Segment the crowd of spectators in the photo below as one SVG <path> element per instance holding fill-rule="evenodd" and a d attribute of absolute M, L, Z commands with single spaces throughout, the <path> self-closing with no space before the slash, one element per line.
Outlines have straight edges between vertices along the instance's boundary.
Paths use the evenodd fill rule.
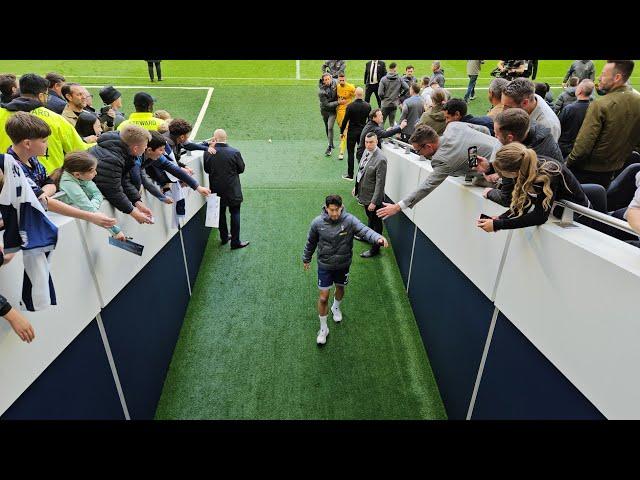
<path fill-rule="evenodd" d="M 47 216 L 47 211 L 88 221 L 106 229 L 117 240 L 126 241 L 126 234 L 114 219 L 98 211 L 104 199 L 120 211 L 131 216 L 140 224 L 154 224 L 153 212 L 142 200 L 142 189 L 177 209 L 183 197 L 182 187 L 187 186 L 206 197 L 211 193 L 210 189 L 200 185 L 193 175 L 193 170 L 181 161 L 182 151 L 201 150 L 211 155 L 216 154 L 215 141 L 192 142 L 188 139 L 193 128 L 188 121 L 179 118 L 173 119 L 167 111 L 154 111 L 155 99 L 145 91 L 135 94 L 133 104 L 135 111 L 127 118 L 122 111 L 122 95 L 114 86 L 106 86 L 98 92 L 103 105 L 96 110 L 93 106 L 91 93 L 81 84 L 66 81 L 63 75 L 51 71 L 44 77 L 30 72 L 18 78 L 12 74 L 0 74 L 2 101 L 0 108 L 0 228 L 3 232 L 3 242 L 0 246 L 0 265 L 8 263 L 19 250 L 24 253 L 25 281 L 29 281 L 28 293 L 23 287 L 23 303 L 27 311 L 38 311 L 56 304 L 55 291 L 50 275 L 49 253 L 54 249 L 57 241 L 57 228 Z M 0 314 L 5 317 L 22 340 L 29 342 L 35 338 L 34 330 L 26 318 L 0 295 Z"/>
<path fill-rule="evenodd" d="M 475 185 L 485 186 L 485 197 L 510 209 L 501 217 L 478 220 L 478 226 L 487 231 L 543 224 L 552 212 L 553 201 L 564 199 L 627 221 L 639 234 L 640 162 L 640 95 L 628 84 L 635 64 L 630 60 L 608 60 L 595 84 L 595 65 L 589 60 L 575 60 L 562 81 L 563 92 L 554 100 L 549 83 L 535 83 L 528 78 L 537 68 L 537 61 L 501 61 L 497 72 L 510 70 L 512 75 L 495 75 L 488 88 L 487 98 L 492 108 L 485 115 L 475 116 L 468 114 L 468 105 L 475 97 L 476 83 L 483 60 L 469 60 L 467 67 L 469 82 L 464 98 L 452 98 L 445 86 L 444 70 L 440 62 L 433 62 L 431 75 L 416 79 L 412 65 L 407 65 L 405 76 L 399 77 L 396 63 L 390 63 L 388 71 L 383 60 L 373 60 L 366 63 L 365 80 L 367 93 L 377 93 L 373 87 L 377 83 L 379 109 L 367 104 L 371 94 L 357 106 L 358 115 L 350 116 L 342 128 L 350 121 L 358 122 L 360 137 L 355 157 L 360 163 L 369 133 L 374 133 L 379 146 L 382 138 L 394 136 L 409 142 L 416 153 L 431 160 L 433 171 L 416 190 L 395 204 L 375 205 L 378 217 L 385 218 L 414 205 L 436 188 L 448 176 L 464 176 Z M 329 78 L 320 94 L 324 117 L 331 113 L 332 88 Z M 613 228 L 578 214 L 577 221 L 609 234 Z M 468 165 L 469 150 L 472 146 L 477 149 L 478 163 L 475 167 Z M 354 165 L 350 165 L 344 179 L 353 180 Z M 395 112 L 400 107 L 402 124 L 395 124 Z M 332 143 L 332 132 L 327 128 L 328 141 Z M 345 75 L 345 63 L 341 62 L 341 74 Z M 629 243 L 640 246 L 635 236 Z M 388 117 L 389 125 L 385 131 L 384 124 Z M 369 122 L 362 121 L 367 114 Z"/>

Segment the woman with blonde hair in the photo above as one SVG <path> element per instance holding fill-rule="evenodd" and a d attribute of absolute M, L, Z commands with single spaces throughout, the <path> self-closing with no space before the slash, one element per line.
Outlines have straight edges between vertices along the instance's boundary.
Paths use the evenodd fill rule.
<path fill-rule="evenodd" d="M 555 200 L 567 200 L 588 207 L 589 202 L 580 184 L 573 174 L 563 165 L 556 160 L 538 156 L 534 151 L 517 142 L 513 142 L 500 148 L 497 152 L 493 165 L 497 173 L 504 178 L 514 178 L 515 186 L 512 195 L 510 209 L 500 216 L 489 219 L 481 219 L 477 220 L 477 226 L 488 232 L 492 232 L 504 229 L 513 229 L 544 224 L 547 220 Z"/>

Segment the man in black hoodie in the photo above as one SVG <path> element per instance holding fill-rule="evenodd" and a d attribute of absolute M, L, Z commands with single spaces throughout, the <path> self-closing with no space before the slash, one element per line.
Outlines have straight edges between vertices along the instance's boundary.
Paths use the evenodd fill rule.
<path fill-rule="evenodd" d="M 106 199 L 116 208 L 124 213 L 129 214 L 139 223 L 153 223 L 151 210 L 142 203 L 140 193 L 131 180 L 130 173 L 135 164 L 137 158 L 143 154 L 151 137 L 149 132 L 140 126 L 133 124 L 129 124 L 122 128 L 121 132 L 108 132 L 101 135 L 98 139 L 98 144 L 88 151 L 98 159 L 97 174 L 94 181 Z"/>
<path fill-rule="evenodd" d="M 529 124 L 529 116 L 525 110 L 518 108 L 511 108 L 498 114 L 494 121 L 495 136 L 503 145 L 518 142 L 535 151 L 538 156 L 554 159 L 563 164 L 564 160 L 558 144 L 554 139 L 550 129 L 540 124 Z M 511 202 L 511 195 L 515 184 L 513 179 L 503 178 L 500 187 L 495 189 L 489 188 L 485 189 L 484 196 L 489 199 L 504 206 L 509 206 Z M 487 168 L 485 175 L 495 175 L 491 166 L 482 159 L 479 163 L 478 171 L 483 171 Z M 497 181 L 497 178 L 489 177 L 489 180 Z"/>

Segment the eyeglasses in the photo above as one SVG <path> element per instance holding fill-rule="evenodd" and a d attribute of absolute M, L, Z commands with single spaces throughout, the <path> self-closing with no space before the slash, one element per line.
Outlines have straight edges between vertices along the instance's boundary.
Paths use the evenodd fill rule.
<path fill-rule="evenodd" d="M 418 149 L 415 149 L 416 153 L 421 154 L 421 153 L 428 144 L 429 143 L 424 143 L 420 145 Z"/>

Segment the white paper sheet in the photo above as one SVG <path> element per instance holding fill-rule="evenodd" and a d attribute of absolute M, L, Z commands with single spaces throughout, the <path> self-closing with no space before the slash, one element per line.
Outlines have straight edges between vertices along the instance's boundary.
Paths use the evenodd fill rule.
<path fill-rule="evenodd" d="M 220 201 L 220 198 L 216 194 L 212 194 L 207 197 L 207 207 L 205 225 L 207 227 L 219 228 Z"/>

